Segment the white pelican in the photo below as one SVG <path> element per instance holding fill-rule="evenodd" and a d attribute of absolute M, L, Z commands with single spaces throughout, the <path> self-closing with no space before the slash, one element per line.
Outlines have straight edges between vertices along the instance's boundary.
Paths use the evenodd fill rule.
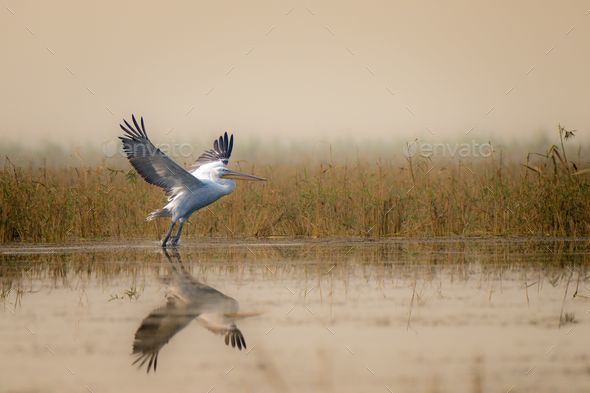
<path fill-rule="evenodd" d="M 233 149 L 233 133 L 229 139 L 227 132 L 214 141 L 213 149 L 207 150 L 198 158 L 189 172 L 166 155 L 151 142 L 146 132 L 142 117 L 139 124 L 132 114 L 133 126 L 124 120 L 125 125 L 119 124 L 125 133 L 121 138 L 124 150 L 131 164 L 144 179 L 148 183 L 164 188 L 169 201 L 163 208 L 153 211 L 145 219 L 149 221 L 159 217 L 171 217 L 171 224 L 162 242 L 162 247 L 166 247 L 176 223 L 180 223 L 176 235 L 172 236 L 171 245 L 176 246 L 179 242 L 183 226 L 192 213 L 214 202 L 235 190 L 235 182 L 230 179 L 264 181 L 266 180 L 255 176 L 234 171 L 226 167 Z"/>
<path fill-rule="evenodd" d="M 138 364 L 140 368 L 148 361 L 147 372 L 149 373 L 152 367 L 156 372 L 159 352 L 177 333 L 183 329 L 195 318 L 200 324 L 213 333 L 225 336 L 225 344 L 242 350 L 247 348 L 243 334 L 236 325 L 236 320 L 258 315 L 258 313 L 239 313 L 239 303 L 235 299 L 224 294 L 214 288 L 204 284 L 195 279 L 185 270 L 179 255 L 175 253 L 176 264 L 164 249 L 164 253 L 171 265 L 173 274 L 166 297 L 167 301 L 166 305 L 157 308 L 145 317 L 135 334 L 133 346 L 133 354 L 137 357 L 133 364 Z"/>

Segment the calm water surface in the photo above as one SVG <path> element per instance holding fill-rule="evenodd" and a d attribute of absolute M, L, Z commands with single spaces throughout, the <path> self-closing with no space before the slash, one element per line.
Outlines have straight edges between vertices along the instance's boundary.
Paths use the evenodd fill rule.
<path fill-rule="evenodd" d="M 237 242 L 185 243 L 178 252 L 165 254 L 153 243 L 102 243 L 67 246 L 0 247 L 0 391 L 5 392 L 269 392 L 589 392 L 590 388 L 590 250 L 588 241 L 535 241 L 516 239 L 512 240 L 348 242 L 307 243 L 287 242 L 253 243 Z"/>

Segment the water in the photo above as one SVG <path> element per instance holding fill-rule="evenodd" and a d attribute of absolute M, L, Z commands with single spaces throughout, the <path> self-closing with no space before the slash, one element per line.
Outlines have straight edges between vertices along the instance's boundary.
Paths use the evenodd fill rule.
<path fill-rule="evenodd" d="M 0 307 L 0 392 L 223 392 L 227 391 L 254 392 L 482 392 L 487 391 L 590 392 L 590 319 L 589 250 L 587 241 L 556 240 L 541 242 L 514 240 L 449 241 L 329 242 L 308 243 L 288 242 L 253 243 L 239 242 L 184 243 L 179 254 L 164 255 L 154 243 L 106 243 L 53 247 L 0 247 L 1 302 Z M 148 364 L 159 348 L 157 370 Z"/>

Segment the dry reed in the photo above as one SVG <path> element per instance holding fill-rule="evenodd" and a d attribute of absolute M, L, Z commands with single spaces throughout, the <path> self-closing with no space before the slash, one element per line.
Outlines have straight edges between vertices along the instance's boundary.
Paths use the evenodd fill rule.
<path fill-rule="evenodd" d="M 574 135 L 560 126 L 560 145 L 551 146 L 545 154 L 529 154 L 525 163 L 505 163 L 497 152 L 490 158 L 467 161 L 416 156 L 402 162 L 382 161 L 327 162 L 315 164 L 263 165 L 240 169 L 250 170 L 269 179 L 268 183 L 240 183 L 235 193 L 193 215 L 184 233 L 187 238 L 217 237 L 232 238 L 272 237 L 347 237 L 366 238 L 454 236 L 590 236 L 590 173 L 566 157 L 565 141 Z M 101 165 L 90 167 L 17 167 L 6 157 L 0 173 L 0 242 L 64 242 L 85 239 L 159 239 L 168 224 L 165 220 L 146 222 L 145 217 L 150 211 L 164 205 L 165 198 L 159 189 L 148 185 L 130 168 L 114 169 Z"/>

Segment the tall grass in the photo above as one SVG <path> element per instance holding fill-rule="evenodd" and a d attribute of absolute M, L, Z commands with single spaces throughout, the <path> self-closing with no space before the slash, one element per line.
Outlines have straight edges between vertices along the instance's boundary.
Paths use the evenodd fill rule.
<path fill-rule="evenodd" d="M 189 238 L 217 237 L 240 238 L 283 236 L 288 237 L 354 237 L 359 238 L 457 236 L 590 236 L 590 171 L 583 169 L 580 156 L 573 160 L 566 155 L 566 145 L 574 133 L 559 127 L 560 141 L 542 154 L 530 154 L 521 162 L 505 163 L 499 151 L 488 158 L 468 161 L 419 156 L 400 161 L 358 159 L 352 162 L 295 163 L 280 165 L 259 165 L 241 168 L 269 178 L 268 183 L 240 183 L 235 193 L 193 215 L 183 234 Z M 146 222 L 145 217 L 150 211 L 163 205 L 166 199 L 158 188 L 148 185 L 131 169 L 113 169 L 103 165 L 55 168 L 15 166 L 7 156 L 0 172 L 0 242 L 61 242 L 85 239 L 159 239 L 169 223 L 165 220 Z"/>

